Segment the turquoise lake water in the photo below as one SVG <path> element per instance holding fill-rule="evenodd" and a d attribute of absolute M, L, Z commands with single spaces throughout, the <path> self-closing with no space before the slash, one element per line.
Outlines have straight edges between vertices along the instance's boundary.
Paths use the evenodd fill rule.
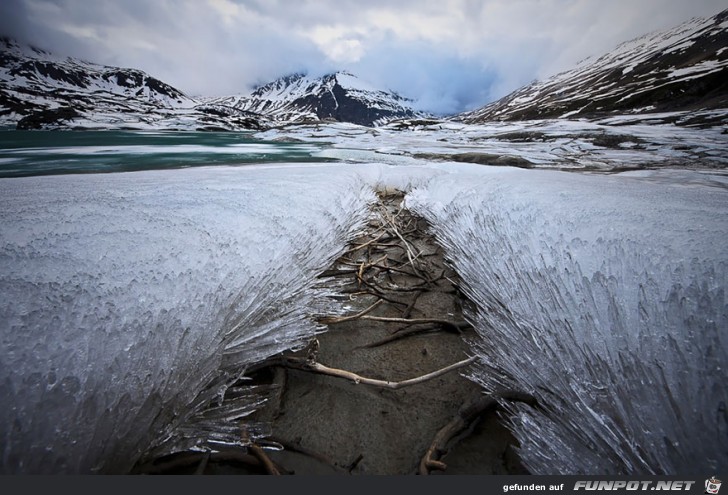
<path fill-rule="evenodd" d="M 315 155 L 323 149 L 323 145 L 306 143 L 291 143 L 256 140 L 248 133 L 216 132 L 200 132 L 98 131 L 0 131 L 0 178 L 77 173 L 95 173 L 139 171 L 217 165 L 241 165 L 256 163 L 332 161 Z"/>

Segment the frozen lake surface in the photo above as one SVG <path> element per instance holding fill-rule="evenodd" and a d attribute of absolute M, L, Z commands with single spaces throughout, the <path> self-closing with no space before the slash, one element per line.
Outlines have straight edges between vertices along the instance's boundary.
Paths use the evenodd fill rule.
<path fill-rule="evenodd" d="M 316 156 L 323 146 L 315 143 L 283 143 L 253 138 L 250 133 L 157 131 L 0 131 L 0 177 L 17 177 L 79 173 L 97 173 L 171 169 L 218 165 L 239 165 L 284 162 L 320 162 L 326 160 Z"/>

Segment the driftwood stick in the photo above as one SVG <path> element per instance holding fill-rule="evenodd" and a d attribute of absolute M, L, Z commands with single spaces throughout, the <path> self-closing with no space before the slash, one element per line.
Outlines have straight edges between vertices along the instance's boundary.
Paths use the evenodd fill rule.
<path fill-rule="evenodd" d="M 373 243 L 374 243 L 384 236 L 385 232 L 382 232 L 381 234 L 374 238 L 362 244 L 354 246 L 353 247 L 348 249 L 342 253 L 342 256 L 349 253 L 354 252 L 368 246 Z M 381 230 L 381 227 L 380 229 L 377 230 Z"/>
<path fill-rule="evenodd" d="M 287 365 L 306 371 L 310 371 L 350 380 L 358 384 L 364 384 L 377 387 L 392 389 L 398 389 L 422 383 L 468 365 L 475 361 L 475 356 L 470 358 L 457 362 L 446 367 L 421 376 L 397 382 L 369 378 L 363 377 L 355 373 L 335 368 L 331 368 L 316 362 L 307 361 L 299 358 L 295 358 L 286 360 Z"/>
<path fill-rule="evenodd" d="M 425 454 L 420 461 L 419 470 L 419 475 L 428 475 L 433 470 L 445 470 L 448 466 L 439 459 L 448 452 L 448 444 L 451 440 L 471 426 L 481 416 L 499 407 L 499 399 L 522 402 L 532 405 L 536 404 L 535 399 L 530 395 L 514 391 L 506 391 L 495 396 L 489 395 L 478 396 L 475 400 L 463 405 L 453 419 L 438 431 Z"/>
<path fill-rule="evenodd" d="M 363 454 L 359 454 L 346 468 L 347 471 L 350 475 L 352 472 L 359 464 L 363 459 L 364 458 Z"/>
<path fill-rule="evenodd" d="M 376 303 L 357 314 L 344 317 L 333 317 L 321 319 L 321 323 L 332 324 L 339 323 L 355 319 L 406 324 L 410 325 L 421 324 L 436 324 L 448 327 L 457 330 L 463 330 L 469 328 L 470 324 L 465 321 L 453 321 L 435 318 L 405 318 L 393 317 L 373 316 L 365 315 L 376 307 Z"/>
<path fill-rule="evenodd" d="M 405 252 L 408 258 L 410 264 L 413 270 L 417 273 L 419 272 L 414 262 L 419 255 L 415 255 L 412 248 L 409 243 L 402 235 L 397 228 L 394 219 L 386 211 L 382 211 L 382 215 L 387 223 L 389 223 L 391 230 L 400 240 L 403 244 L 405 248 Z"/>
<path fill-rule="evenodd" d="M 366 294 L 368 294 L 376 296 L 392 304 L 394 304 L 402 306 L 406 306 L 407 304 L 403 302 L 389 297 L 374 289 L 370 288 L 370 291 L 366 292 Z"/>
<path fill-rule="evenodd" d="M 247 447 L 250 452 L 255 458 L 259 460 L 261 464 L 267 473 L 271 475 L 280 475 L 281 473 L 262 448 L 255 444 L 252 444 Z"/>
<path fill-rule="evenodd" d="M 369 267 L 379 268 L 380 270 L 392 271 L 400 273 L 418 278 L 427 282 L 430 282 L 430 280 L 422 275 L 396 267 L 380 265 L 379 263 L 375 262 L 368 264 Z"/>
<path fill-rule="evenodd" d="M 396 229 L 396 228 L 392 222 L 392 228 L 394 232 L 400 239 L 402 241 L 405 248 L 405 252 L 408 258 L 409 263 L 412 267 L 413 271 L 418 272 L 418 270 L 415 263 L 416 258 L 420 255 L 415 255 L 410 245 L 404 238 Z"/>
<path fill-rule="evenodd" d="M 409 318 L 418 300 L 421 295 L 425 290 L 424 289 L 414 293 L 412 297 L 410 302 L 403 312 L 401 316 L 403 318 Z"/>
<path fill-rule="evenodd" d="M 368 281 L 364 279 L 363 284 L 378 291 L 397 292 L 410 292 L 417 291 L 425 289 L 427 282 L 408 287 L 403 287 L 393 286 L 385 287 L 378 284 L 373 280 Z"/>
<path fill-rule="evenodd" d="M 268 437 L 268 440 L 273 441 L 283 446 L 284 450 L 292 452 L 296 452 L 309 457 L 330 466 L 334 470 L 338 472 L 342 472 L 345 470 L 336 464 L 332 459 L 320 453 L 304 447 L 300 443 L 300 438 L 298 438 L 293 442 L 289 442 L 278 437 Z"/>
<path fill-rule="evenodd" d="M 411 328 L 400 330 L 380 340 L 361 346 L 364 348 L 373 348 L 378 347 L 410 336 L 433 331 L 438 329 L 438 326 L 429 325 L 429 326 L 417 328 Z"/>
<path fill-rule="evenodd" d="M 363 262 L 361 263 L 357 272 L 357 278 L 360 285 L 364 280 L 364 272 L 372 267 L 379 267 L 378 263 L 387 259 L 387 255 L 386 254 L 374 262 Z"/>
<path fill-rule="evenodd" d="M 384 301 L 380 298 L 374 303 L 362 311 L 356 314 L 347 316 L 339 317 L 329 317 L 323 318 L 319 320 L 321 323 L 330 324 L 340 323 L 360 318 L 376 308 L 380 304 Z"/>
<path fill-rule="evenodd" d="M 379 248 L 398 248 L 403 250 L 404 252 L 405 248 L 400 244 L 396 243 L 384 243 L 379 242 L 371 244 L 372 247 Z"/>
<path fill-rule="evenodd" d="M 365 295 L 369 296 L 374 296 L 384 300 L 391 303 L 406 307 L 407 303 L 390 298 L 386 295 L 380 290 L 376 287 L 368 285 L 367 290 L 351 289 L 344 289 L 340 291 L 342 295 L 343 294 L 350 296 L 348 300 L 355 300 L 357 296 Z"/>
<path fill-rule="evenodd" d="M 392 317 L 370 316 L 364 315 L 359 318 L 374 321 L 410 324 L 416 324 L 433 323 L 452 328 L 456 330 L 463 330 L 469 328 L 470 324 L 465 321 L 455 321 L 433 318 L 400 318 Z"/>

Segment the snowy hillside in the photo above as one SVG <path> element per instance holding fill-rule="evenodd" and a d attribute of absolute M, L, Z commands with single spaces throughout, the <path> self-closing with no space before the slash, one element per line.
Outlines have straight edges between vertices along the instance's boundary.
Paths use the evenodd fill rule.
<path fill-rule="evenodd" d="M 345 72 L 339 72 L 316 78 L 297 74 L 284 77 L 260 87 L 247 95 L 195 99 L 140 70 L 106 66 L 57 55 L 4 38 L 0 38 L 0 127 L 24 129 L 54 128 L 121 129 L 237 130 L 266 127 L 270 121 L 290 123 L 308 121 L 334 120 L 369 126 L 383 124 L 395 119 L 424 116 L 411 108 L 412 101 L 393 92 L 380 90 Z"/>
<path fill-rule="evenodd" d="M 412 101 L 393 92 L 380 90 L 347 72 L 337 72 L 317 78 L 301 74 L 295 74 L 283 77 L 257 88 L 248 95 L 243 95 L 209 99 L 208 102 L 265 115 L 276 121 L 295 122 L 326 120 L 333 120 L 369 126 L 382 124 L 394 119 L 422 116 L 411 107 Z"/>
<path fill-rule="evenodd" d="M 460 115 L 459 119 L 469 123 L 475 123 L 496 120 L 515 120 L 549 118 L 573 118 L 603 116 L 614 114 L 649 114 L 663 112 L 688 111 L 697 112 L 690 116 L 661 116 L 661 121 L 674 121 L 687 125 L 725 122 L 728 110 L 728 9 L 711 18 L 695 18 L 667 31 L 654 32 L 624 43 L 609 53 L 582 61 L 575 68 L 522 88 L 499 100 L 477 110 Z"/>
<path fill-rule="evenodd" d="M 161 128 L 195 129 L 202 128 L 239 129 L 259 127 L 258 117 L 231 109 L 221 109 L 199 103 L 173 87 L 139 70 L 100 65 L 76 59 L 63 57 L 29 46 L 20 44 L 8 38 L 0 38 L 0 126 L 21 129 L 54 128 L 130 128 L 138 129 Z"/>

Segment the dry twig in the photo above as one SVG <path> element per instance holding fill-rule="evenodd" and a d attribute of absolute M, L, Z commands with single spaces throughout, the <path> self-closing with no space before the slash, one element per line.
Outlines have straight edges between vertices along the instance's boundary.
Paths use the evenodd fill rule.
<path fill-rule="evenodd" d="M 461 407 L 455 417 L 436 434 L 430 446 L 420 461 L 419 474 L 428 475 L 433 470 L 445 470 L 448 466 L 439 459 L 448 452 L 448 443 L 459 434 L 469 428 L 479 418 L 490 411 L 494 410 L 500 405 L 496 397 L 483 395 Z M 508 391 L 499 394 L 498 398 L 513 401 L 524 402 L 535 406 L 536 402 L 532 396 L 520 392 Z"/>
<path fill-rule="evenodd" d="M 444 326 L 457 330 L 462 330 L 470 327 L 469 323 L 465 321 L 455 321 L 433 318 L 402 318 L 390 317 L 370 316 L 364 315 L 359 318 L 374 321 L 410 324 L 421 324 L 432 323 Z"/>
<path fill-rule="evenodd" d="M 251 444 L 251 445 L 247 447 L 250 452 L 255 458 L 259 460 L 261 464 L 267 473 L 271 475 L 279 475 L 281 474 L 279 470 L 264 451 L 262 448 L 255 444 Z"/>
<path fill-rule="evenodd" d="M 399 389 L 425 382 L 443 375 L 449 372 L 463 367 L 474 362 L 475 356 L 458 362 L 446 367 L 421 376 L 397 382 L 375 379 L 364 377 L 349 371 L 328 367 L 317 362 L 313 362 L 298 358 L 290 358 L 283 361 L 287 365 L 299 369 L 347 379 L 359 384 L 364 384 L 383 388 L 394 389 Z"/>
<path fill-rule="evenodd" d="M 321 323 L 330 324 L 340 323 L 360 318 L 376 308 L 380 304 L 384 301 L 381 297 L 374 303 L 362 311 L 356 314 L 342 317 L 326 317 L 319 320 Z"/>

